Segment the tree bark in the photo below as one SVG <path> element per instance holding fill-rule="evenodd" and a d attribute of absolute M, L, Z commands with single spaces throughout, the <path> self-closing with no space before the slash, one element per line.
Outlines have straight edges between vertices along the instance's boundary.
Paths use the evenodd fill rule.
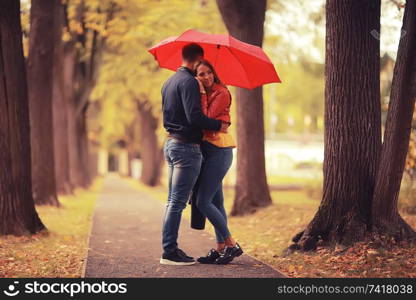
<path fill-rule="evenodd" d="M 140 122 L 140 117 L 136 116 L 132 121 L 126 128 L 126 133 L 125 137 L 126 143 L 126 148 L 128 152 L 128 163 L 129 161 L 128 170 L 128 176 L 131 177 L 133 176 L 132 167 L 131 162 L 136 158 L 137 150 L 137 141 L 140 141 L 140 136 L 137 129 L 141 129 Z"/>
<path fill-rule="evenodd" d="M 80 162 L 83 167 L 82 178 L 83 187 L 89 187 L 91 184 L 91 177 L 89 165 L 90 165 L 89 158 L 90 160 L 89 145 L 88 136 L 87 119 L 87 115 L 88 105 L 85 105 L 84 109 L 82 110 L 80 115 L 77 116 L 77 137 L 78 139 L 77 144 L 79 148 L 78 153 L 80 154 L 79 159 Z"/>
<path fill-rule="evenodd" d="M 86 25 L 87 14 L 89 9 L 85 1 L 80 1 L 75 10 L 75 16 L 76 20 L 80 25 L 83 31 L 78 31 L 70 32 L 71 36 L 71 40 L 65 44 L 64 51 L 64 77 L 65 95 L 68 112 L 68 127 L 69 171 L 71 183 L 75 186 L 86 188 L 91 184 L 91 178 L 89 171 L 88 162 L 89 158 L 86 113 L 89 103 L 89 98 L 97 80 L 103 51 L 105 42 L 105 37 L 96 30 L 88 28 Z M 116 3 L 110 3 L 106 12 L 106 27 L 109 21 L 112 20 L 116 7 Z M 101 12 L 97 9 L 96 13 Z M 108 5 L 103 4 L 105 8 Z"/>
<path fill-rule="evenodd" d="M 88 146 L 86 146 L 87 141 L 86 122 L 86 107 L 77 114 L 79 99 L 79 91 L 74 88 L 74 85 L 79 86 L 78 79 L 79 67 L 79 54 L 77 51 L 73 42 L 67 42 L 64 47 L 63 74 L 64 88 L 64 92 L 67 111 L 68 147 L 69 167 L 69 175 L 71 184 L 75 187 L 87 188 L 90 182 L 88 172 Z"/>
<path fill-rule="evenodd" d="M 31 132 L 32 174 L 32 182 L 33 196 L 36 204 L 59 206 L 59 202 L 56 193 L 53 134 L 52 96 L 53 84 L 54 30 L 54 20 L 53 13 L 55 0 L 32 0 L 30 16 L 30 30 L 28 68 L 29 104 Z"/>
<path fill-rule="evenodd" d="M 158 143 L 158 139 L 156 133 L 158 121 L 152 114 L 150 105 L 146 102 L 138 104 L 138 109 L 140 122 L 141 134 L 140 132 L 141 140 L 141 154 L 142 166 L 141 181 L 145 184 L 151 186 L 155 186 L 160 183 L 161 171 L 163 160 L 163 152 Z"/>
<path fill-rule="evenodd" d="M 380 65 L 379 52 L 380 42 L 369 33 L 373 30 L 380 31 L 380 0 L 326 0 L 326 67 L 325 104 L 325 132 L 323 198 L 317 213 L 304 231 L 296 235 L 293 240 L 296 244 L 292 245 L 291 249 L 313 250 L 320 240 L 348 245 L 363 238 L 369 230 L 371 218 L 371 200 L 373 193 L 381 146 L 381 118 L 379 78 Z"/>
<path fill-rule="evenodd" d="M 77 187 L 86 188 L 89 186 L 88 155 L 87 137 L 86 126 L 85 113 L 81 113 L 81 115 L 76 116 L 76 106 L 69 98 L 67 103 L 68 107 L 68 124 L 69 156 L 70 174 L 71 182 Z"/>
<path fill-rule="evenodd" d="M 63 194 L 61 195 L 72 194 L 73 190 L 73 187 L 71 183 L 69 171 L 68 118 L 68 112 L 67 103 L 65 95 L 64 76 L 63 72 L 64 68 L 64 45 L 62 39 L 62 33 L 64 25 L 64 7 L 60 1 L 56 2 L 54 14 L 54 44 L 53 83 L 53 114 L 54 150 L 56 185 L 57 194 Z"/>
<path fill-rule="evenodd" d="M 97 151 L 90 151 L 89 154 L 89 161 L 88 159 L 89 167 L 89 175 L 91 179 L 96 177 L 97 175 L 98 177 L 98 155 Z"/>
<path fill-rule="evenodd" d="M 68 156 L 68 166 L 70 182 L 74 188 L 82 186 L 82 175 L 80 175 L 83 169 L 79 161 L 79 156 L 77 152 L 76 122 L 75 113 L 75 105 L 73 104 L 75 95 L 74 86 L 74 78 L 76 55 L 76 50 L 74 45 L 72 42 L 68 42 L 64 45 L 63 74 L 64 95 L 65 99 L 67 116 Z"/>
<path fill-rule="evenodd" d="M 45 228 L 40 219 L 35 209 L 32 193 L 31 172 L 30 125 L 26 74 L 24 61 L 20 17 L 20 2 L 12 0 L 0 1 L 0 236 L 9 234 L 20 235 L 37 232 Z"/>
<path fill-rule="evenodd" d="M 398 197 L 409 145 L 413 114 L 415 105 L 416 93 L 416 1 L 407 1 L 404 15 L 402 31 L 406 33 L 400 41 L 394 72 L 389 106 L 379 168 L 378 171 L 372 206 L 373 231 L 385 234 L 392 235 L 399 240 L 415 236 L 414 230 L 403 220 L 398 211 Z"/>
<path fill-rule="evenodd" d="M 264 133 L 263 104 L 262 87 L 251 90 L 237 88 L 237 100 L 236 100 L 238 120 L 237 127 L 237 141 L 238 147 L 236 192 L 231 215 L 241 215 L 255 211 L 259 207 L 263 207 L 269 205 L 272 201 L 270 195 L 265 169 L 264 142 L 265 138 Z M 261 47 L 263 41 L 266 0 L 249 0 L 245 1 L 231 0 L 216 0 L 225 24 L 230 34 L 241 41 Z"/>

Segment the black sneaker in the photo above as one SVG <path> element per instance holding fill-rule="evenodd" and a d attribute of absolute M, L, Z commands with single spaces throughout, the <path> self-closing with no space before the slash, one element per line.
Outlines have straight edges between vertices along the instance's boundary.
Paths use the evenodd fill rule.
<path fill-rule="evenodd" d="M 211 249 L 205 257 L 200 257 L 196 260 L 200 263 L 203 264 L 212 264 L 214 263 L 216 259 L 220 257 L 220 253 L 214 249 Z"/>
<path fill-rule="evenodd" d="M 160 260 L 160 264 L 167 265 L 191 265 L 195 264 L 195 260 L 191 258 L 189 258 L 183 255 L 185 253 L 182 251 L 177 251 L 180 249 L 178 249 L 172 253 L 168 254 L 163 254 L 161 259 Z"/>
<path fill-rule="evenodd" d="M 243 250 L 242 249 L 239 245 L 237 242 L 235 247 L 226 247 L 223 253 L 220 254 L 219 259 L 218 257 L 215 261 L 215 264 L 227 264 L 231 262 L 234 258 L 242 255 L 243 254 Z"/>
<path fill-rule="evenodd" d="M 193 257 L 189 256 L 182 250 L 178 248 L 177 251 L 179 254 L 180 255 L 181 255 L 189 259 L 193 259 Z"/>

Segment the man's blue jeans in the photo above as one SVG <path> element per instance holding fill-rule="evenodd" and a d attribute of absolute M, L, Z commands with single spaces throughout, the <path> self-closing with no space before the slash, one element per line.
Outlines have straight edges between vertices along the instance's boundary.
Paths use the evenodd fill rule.
<path fill-rule="evenodd" d="M 189 198 L 190 193 L 196 181 L 200 171 L 202 160 L 200 145 L 196 144 L 182 142 L 175 139 L 168 139 L 164 146 L 164 153 L 169 169 L 169 174 L 168 181 L 169 185 L 168 198 L 163 224 L 162 245 L 165 254 L 173 253 L 178 248 L 177 241 L 182 212 L 186 206 Z"/>

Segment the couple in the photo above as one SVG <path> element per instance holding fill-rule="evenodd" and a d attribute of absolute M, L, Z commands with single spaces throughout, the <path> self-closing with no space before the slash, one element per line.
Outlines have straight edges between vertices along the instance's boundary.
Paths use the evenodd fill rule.
<path fill-rule="evenodd" d="M 232 148 L 236 146 L 227 129 L 230 124 L 230 114 L 231 96 L 228 90 L 221 82 L 211 64 L 203 59 L 204 51 L 198 44 L 191 43 L 182 47 L 182 66 L 163 84 L 162 93 L 163 123 L 168 133 L 168 138 L 164 146 L 164 152 L 169 168 L 169 183 L 168 200 L 164 218 L 162 239 L 163 253 L 159 263 L 169 265 L 191 265 L 195 263 L 194 259 L 186 255 L 178 246 L 177 241 L 182 211 L 186 206 L 191 192 L 198 178 L 198 187 L 196 197 L 196 206 L 213 225 L 215 229 L 217 244 L 216 249 L 211 249 L 206 256 L 198 258 L 198 262 L 208 264 L 227 264 L 244 252 L 228 231 L 226 214 L 223 203 L 222 181 L 232 162 Z"/>

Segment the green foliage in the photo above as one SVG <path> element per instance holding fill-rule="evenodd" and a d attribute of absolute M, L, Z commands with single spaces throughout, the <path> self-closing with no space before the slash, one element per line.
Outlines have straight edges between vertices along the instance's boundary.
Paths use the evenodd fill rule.
<path fill-rule="evenodd" d="M 322 132 L 323 128 L 323 124 L 322 120 L 324 107 L 324 86 L 323 65 L 304 62 L 295 62 L 290 64 L 280 65 L 278 70 L 283 82 L 277 86 L 272 85 L 265 88 L 265 105 L 269 115 L 274 115 L 278 117 L 273 129 L 269 127 L 271 123 L 266 116 L 266 127 L 270 131 L 279 132 L 277 133 L 290 132 L 300 133 L 307 132 Z"/>
<path fill-rule="evenodd" d="M 285 1 L 279 0 L 269 1 L 269 8 L 266 15 L 264 48 L 277 61 L 287 63 L 301 60 L 305 60 L 323 63 L 324 59 L 325 39 L 325 0 L 312 0 L 308 1 L 300 0 L 294 0 L 290 1 L 290 5 Z"/>

